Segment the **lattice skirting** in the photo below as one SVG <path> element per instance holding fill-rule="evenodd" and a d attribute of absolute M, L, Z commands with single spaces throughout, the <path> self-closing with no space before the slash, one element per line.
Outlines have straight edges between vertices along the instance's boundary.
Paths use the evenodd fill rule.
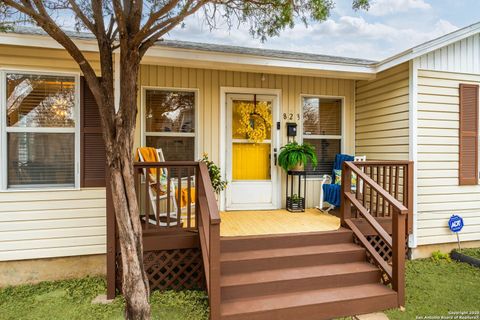
<path fill-rule="evenodd" d="M 366 235 L 366 238 L 379 254 L 388 264 L 392 264 L 392 255 L 393 255 L 392 251 L 379 235 Z M 390 284 L 389 280 L 386 274 L 382 274 L 382 282 L 385 284 Z M 369 263 L 376 265 L 375 261 L 367 251 L 367 259 Z M 406 259 L 408 259 L 408 234 L 406 237 Z M 358 239 L 354 234 L 354 242 L 359 245 L 362 245 Z"/>
<path fill-rule="evenodd" d="M 392 251 L 389 246 L 385 243 L 381 237 L 377 235 L 369 235 L 371 236 L 366 236 L 367 239 L 383 259 L 389 263 L 391 263 L 392 259 Z"/>
<path fill-rule="evenodd" d="M 146 272 L 148 276 L 151 290 L 172 290 L 195 289 L 205 289 L 205 278 L 201 250 L 198 248 L 188 248 L 186 249 L 162 250 L 144 252 L 144 263 Z M 121 257 L 120 253 L 116 256 L 117 276 L 117 288 L 121 289 L 122 270 Z"/>

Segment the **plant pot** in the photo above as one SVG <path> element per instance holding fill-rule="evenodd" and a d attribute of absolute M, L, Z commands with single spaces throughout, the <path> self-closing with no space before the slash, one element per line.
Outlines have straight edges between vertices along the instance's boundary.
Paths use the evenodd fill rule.
<path fill-rule="evenodd" d="M 293 168 L 292 167 L 290 171 L 304 171 L 304 163 L 302 162 L 297 163 Z"/>

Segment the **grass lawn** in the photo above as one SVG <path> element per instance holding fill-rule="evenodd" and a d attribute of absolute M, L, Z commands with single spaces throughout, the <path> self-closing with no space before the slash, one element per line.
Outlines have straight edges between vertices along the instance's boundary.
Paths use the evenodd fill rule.
<path fill-rule="evenodd" d="M 445 260 L 435 261 L 431 259 L 426 259 L 422 260 L 407 261 L 406 286 L 406 310 L 402 312 L 398 310 L 392 310 L 385 312 L 390 319 L 414 319 L 418 316 L 448 316 L 450 311 L 480 311 L 480 269 L 467 264 L 454 261 L 450 262 Z"/>
<path fill-rule="evenodd" d="M 105 280 L 101 278 L 86 278 L 84 279 L 42 283 L 37 285 L 15 287 L 0 289 L 0 319 L 96 319 L 122 319 L 123 303 L 122 298 L 117 298 L 111 305 L 90 304 L 97 295 L 106 293 Z M 480 311 L 480 269 L 464 263 L 450 262 L 444 260 L 436 261 L 426 259 L 407 262 L 407 296 L 406 311 L 392 310 L 385 312 L 390 319 L 414 319 L 418 316 L 447 316 L 449 311 Z M 184 320 L 199 320 L 208 319 L 208 301 L 204 292 L 198 291 L 186 291 L 182 292 L 154 292 L 151 299 L 153 319 Z"/>
<path fill-rule="evenodd" d="M 84 320 L 95 319 L 123 319 L 123 313 L 124 303 L 121 297 L 115 299 L 113 303 L 105 305 L 90 303 L 97 295 L 106 293 L 106 286 L 104 278 L 84 278 L 84 279 L 53 282 L 46 282 L 31 286 L 22 286 L 0 289 L 0 319 L 33 319 L 37 320 L 46 319 L 63 319 L 67 320 L 78 319 Z M 165 293 L 155 292 L 151 296 L 152 314 L 152 319 L 185 320 L 208 320 L 208 299 L 203 291 L 190 291 L 176 292 L 170 291 Z"/>

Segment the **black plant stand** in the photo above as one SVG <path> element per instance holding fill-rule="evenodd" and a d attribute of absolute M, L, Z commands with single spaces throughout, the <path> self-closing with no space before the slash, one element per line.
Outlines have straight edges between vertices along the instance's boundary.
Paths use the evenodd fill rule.
<path fill-rule="evenodd" d="M 286 198 L 286 209 L 291 212 L 304 212 L 305 208 L 306 180 L 306 171 L 287 171 Z M 294 190 L 296 188 L 293 186 L 296 184 L 299 186 L 296 194 Z M 302 188 L 302 181 L 303 183 L 303 191 Z"/>

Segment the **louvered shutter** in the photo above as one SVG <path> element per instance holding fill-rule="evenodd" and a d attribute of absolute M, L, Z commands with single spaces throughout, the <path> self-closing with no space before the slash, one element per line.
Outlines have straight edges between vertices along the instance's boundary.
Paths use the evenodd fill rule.
<path fill-rule="evenodd" d="M 105 187 L 105 168 L 106 164 L 105 149 L 102 133 L 101 122 L 98 107 L 93 95 L 88 86 L 83 76 L 81 79 L 81 121 L 80 125 L 81 129 L 81 187 Z"/>
<path fill-rule="evenodd" d="M 479 110 L 479 86 L 470 84 L 460 84 L 460 120 L 459 173 L 459 185 L 478 185 L 478 132 L 479 128 L 478 124 Z"/>

